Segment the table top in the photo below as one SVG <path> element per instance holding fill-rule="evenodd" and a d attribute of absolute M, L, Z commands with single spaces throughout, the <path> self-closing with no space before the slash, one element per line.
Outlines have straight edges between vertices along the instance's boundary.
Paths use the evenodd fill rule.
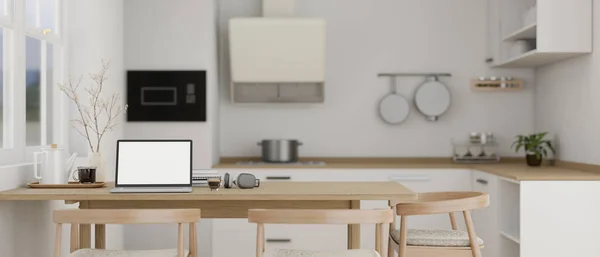
<path fill-rule="evenodd" d="M 152 200 L 162 201 L 169 200 L 209 200 L 213 201 L 224 200 L 246 200 L 250 201 L 257 200 L 288 200 L 292 201 L 301 200 L 384 200 L 408 201 L 416 199 L 416 193 L 396 182 L 262 182 L 260 188 L 248 189 L 228 189 L 222 188 L 218 191 L 211 191 L 206 187 L 194 187 L 192 193 L 125 193 L 115 194 L 108 191 L 114 187 L 114 183 L 107 183 L 107 187 L 92 189 L 57 189 L 21 188 L 0 192 L 0 200 L 57 200 L 80 201 L 103 200 L 113 200 L 117 201 Z"/>

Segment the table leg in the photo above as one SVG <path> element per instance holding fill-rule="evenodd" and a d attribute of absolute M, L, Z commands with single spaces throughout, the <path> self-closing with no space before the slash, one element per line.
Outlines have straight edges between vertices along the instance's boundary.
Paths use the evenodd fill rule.
<path fill-rule="evenodd" d="M 92 248 L 91 247 L 91 224 L 80 224 L 79 227 L 79 245 L 80 249 Z M 81 209 L 88 209 L 89 205 L 90 204 L 86 201 L 81 201 L 79 207 Z"/>
<path fill-rule="evenodd" d="M 96 224 L 95 227 L 95 249 L 105 249 L 106 247 L 105 242 L 106 226 L 103 224 Z"/>
<path fill-rule="evenodd" d="M 348 249 L 360 249 L 360 224 L 351 224 L 349 225 L 348 226 Z M 360 201 L 358 200 L 354 200 L 350 201 L 350 209 L 360 209 Z"/>

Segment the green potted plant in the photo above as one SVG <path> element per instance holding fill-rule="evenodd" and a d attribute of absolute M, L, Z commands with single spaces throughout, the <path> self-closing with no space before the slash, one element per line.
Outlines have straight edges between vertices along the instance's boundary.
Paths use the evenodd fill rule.
<path fill-rule="evenodd" d="M 517 153 L 522 147 L 526 153 L 526 161 L 529 166 L 540 166 L 542 162 L 542 159 L 548 155 L 548 150 L 550 150 L 553 154 L 555 151 L 550 141 L 543 138 L 549 133 L 548 132 L 544 132 L 540 133 L 532 134 L 527 136 L 523 135 L 518 135 L 516 141 L 511 145 Z"/>

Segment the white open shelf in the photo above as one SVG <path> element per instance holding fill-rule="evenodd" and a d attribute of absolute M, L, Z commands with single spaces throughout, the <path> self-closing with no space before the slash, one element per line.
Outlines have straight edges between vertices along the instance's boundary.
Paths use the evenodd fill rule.
<path fill-rule="evenodd" d="M 512 41 L 524 39 L 535 39 L 537 36 L 537 25 L 538 24 L 535 23 L 528 25 L 512 33 L 506 37 L 505 36 L 504 41 Z"/>
<path fill-rule="evenodd" d="M 498 188 L 499 198 L 499 208 L 500 212 L 498 216 L 499 222 L 499 227 L 500 235 L 508 240 L 518 243 L 520 242 L 520 185 L 508 180 L 499 180 Z"/>
<path fill-rule="evenodd" d="M 500 231 L 500 235 L 505 238 L 518 244 L 520 244 L 520 238 L 518 236 L 510 235 L 509 233 L 502 231 Z"/>
<path fill-rule="evenodd" d="M 554 52 L 550 53 L 546 52 L 540 52 L 537 50 L 533 50 L 517 56 L 513 57 L 502 63 L 496 65 L 496 67 L 507 68 L 530 67 L 535 67 L 542 66 L 548 64 L 553 63 L 576 56 L 582 55 L 584 53 L 560 53 Z"/>
<path fill-rule="evenodd" d="M 498 256 L 505 257 L 520 257 L 520 244 L 516 244 L 513 240 L 505 237 L 501 237 L 501 239 L 499 242 L 498 252 Z"/>

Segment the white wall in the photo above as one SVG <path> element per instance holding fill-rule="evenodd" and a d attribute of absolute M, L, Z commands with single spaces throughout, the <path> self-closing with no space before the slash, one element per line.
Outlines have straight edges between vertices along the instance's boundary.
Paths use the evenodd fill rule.
<path fill-rule="evenodd" d="M 51 209 L 60 203 L 46 201 L 18 202 L 0 201 L 0 250 L 0 257 L 31 256 L 51 256 L 53 247 L 54 229 L 51 220 Z M 33 179 L 31 166 L 14 167 L 0 168 L 0 191 L 12 189 L 24 185 Z M 31 242 L 38 242 L 33 248 Z M 68 248 L 68 243 L 62 245 Z"/>
<path fill-rule="evenodd" d="M 600 142 L 600 115 L 600 85 L 600 54 L 597 50 L 600 45 L 600 19 L 594 19 L 594 34 L 593 46 L 595 50 L 592 54 L 567 60 L 540 68 L 535 72 L 538 83 L 535 94 L 535 112 L 536 116 L 535 127 L 537 131 L 548 131 L 556 135 L 558 142 L 558 156 L 561 160 L 594 164 L 600 164 L 600 146 L 594 142 Z M 595 4 L 593 12 L 597 18 L 600 13 L 600 5 Z"/>
<path fill-rule="evenodd" d="M 125 20 L 124 24 L 125 36 L 125 69 L 130 70 L 207 70 L 207 122 L 130 122 L 125 125 L 125 138 L 136 139 L 161 138 L 165 139 L 182 138 L 194 140 L 193 159 L 195 169 L 210 168 L 218 159 L 218 106 L 217 67 L 216 2 L 212 0 L 180 0 L 176 1 L 156 0 L 125 0 L 124 4 Z M 176 245 L 176 228 L 168 225 L 125 226 L 125 248 L 130 249 L 150 249 L 171 248 Z M 211 222 L 207 220 L 200 223 L 198 228 L 200 256 L 211 256 Z"/>
<path fill-rule="evenodd" d="M 125 127 L 125 138 L 139 138 L 143 139 L 152 138 L 184 138 L 194 140 L 194 168 L 210 168 L 213 163 L 213 145 L 218 145 L 216 134 L 218 102 L 216 52 L 216 3 L 212 0 L 179 0 L 175 2 L 162 0 L 126 0 L 125 5 L 125 69 L 130 70 L 207 70 L 207 102 L 208 112 L 207 122 L 203 123 L 195 122 L 145 122 L 127 123 Z"/>
<path fill-rule="evenodd" d="M 123 103 L 125 103 L 125 85 L 123 47 L 123 0 L 94 0 L 88 1 L 68 0 L 68 7 L 67 27 L 68 33 L 69 76 L 74 79 L 84 76 L 82 87 L 90 85 L 89 73 L 97 73 L 100 69 L 102 59 L 110 61 L 110 68 L 108 72 L 109 79 L 105 82 L 103 94 L 106 98 L 115 93 L 120 93 Z M 122 137 L 124 117 L 121 117 L 121 125 L 117 127 L 102 140 L 101 151 L 107 164 L 106 179 L 110 181 L 114 180 L 114 165 L 116 146 L 116 140 Z M 83 138 L 72 129 L 70 135 L 70 150 L 85 156 L 89 151 L 89 146 Z M 78 115 L 77 111 L 72 105 L 71 112 L 72 117 Z"/>
<path fill-rule="evenodd" d="M 486 1 L 474 0 L 419 0 L 405 1 L 385 0 L 375 1 L 353 0 L 297 0 L 297 16 L 322 17 L 328 20 L 326 98 L 325 104 L 275 104 L 233 105 L 229 99 L 229 76 L 227 46 L 227 22 L 229 18 L 239 16 L 260 16 L 261 7 L 260 0 L 221 0 L 220 14 L 221 54 L 221 156 L 256 156 L 260 154 L 255 142 L 265 138 L 297 138 L 304 142 L 300 153 L 305 156 L 451 156 L 450 138 L 465 138 L 470 131 L 494 131 L 501 142 L 501 155 L 515 155 L 508 147 L 516 134 L 532 132 L 533 128 L 533 74 L 532 70 L 508 71 L 490 71 L 485 63 L 487 48 Z M 377 103 L 389 90 L 389 80 L 377 78 L 377 73 L 390 71 L 407 72 L 450 72 L 454 77 L 441 79 L 452 89 L 453 104 L 449 112 L 436 123 L 428 123 L 415 109 L 405 124 L 390 127 L 380 120 L 377 113 Z M 504 93 L 476 93 L 469 90 L 470 80 L 475 77 L 506 74 L 525 79 L 528 87 L 524 92 Z M 399 91 L 410 99 L 416 87 L 423 79 L 401 78 L 399 82 Z"/>

